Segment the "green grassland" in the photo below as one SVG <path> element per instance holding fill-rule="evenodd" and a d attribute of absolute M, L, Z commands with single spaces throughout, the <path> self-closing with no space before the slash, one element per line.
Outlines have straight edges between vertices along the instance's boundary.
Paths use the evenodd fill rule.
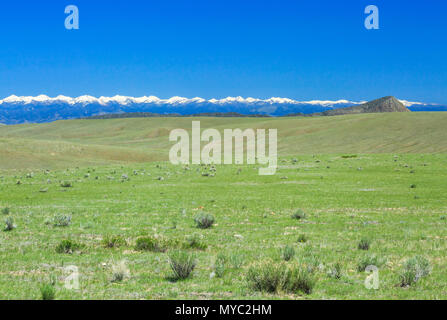
<path fill-rule="evenodd" d="M 222 132 L 227 128 L 278 128 L 278 154 L 284 156 L 304 154 L 361 153 L 434 153 L 447 152 L 447 131 L 444 126 L 447 121 L 447 113 L 419 113 L 392 113 L 352 115 L 332 117 L 292 118 L 145 118 L 126 119 L 57 121 L 45 124 L 29 124 L 0 127 L 0 169 L 37 168 L 56 168 L 63 169 L 69 166 L 87 166 L 134 162 L 163 161 L 168 160 L 168 153 L 171 146 L 168 139 L 170 130 L 177 128 L 191 129 L 191 120 L 200 120 L 202 128 L 215 128 Z"/>
<path fill-rule="evenodd" d="M 0 209 L 10 208 L 9 214 L 0 213 L 0 297 L 7 299 L 41 299 L 41 286 L 54 278 L 57 299 L 407 299 L 447 299 L 447 256 L 447 154 L 446 113 L 410 113 L 406 114 L 384 114 L 313 118 L 245 119 L 202 118 L 202 128 L 278 128 L 279 168 L 275 176 L 258 176 L 257 165 L 175 166 L 165 161 L 170 145 L 168 135 L 171 128 L 190 128 L 192 119 L 158 119 L 74 120 L 37 125 L 33 124 L 0 127 Z M 289 290 L 270 293 L 255 289 L 248 280 L 249 270 L 259 263 L 302 267 L 316 283 L 311 293 Z M 196 256 L 196 266 L 190 278 L 173 282 L 168 255 L 177 248 Z M 408 287 L 400 286 L 405 260 L 417 256 L 424 256 L 430 262 L 430 273 Z M 368 255 L 375 255 L 381 263 L 379 267 L 380 285 L 377 290 L 367 289 L 364 284 L 367 273 L 358 270 L 359 263 Z M 136 244 L 140 237 L 154 237 L 167 243 L 166 252 L 137 251 Z M 64 266 L 76 265 L 80 272 L 80 290 L 64 289 Z M 215 216 L 215 224 L 209 229 L 198 229 L 193 219 L 201 211 Z M 128 275 L 121 281 L 113 281 L 113 267 L 121 260 L 126 260 Z M 56 249 L 60 242 L 68 239 L 80 245 L 71 253 L 58 253 Z M 285 263 L 281 253 L 286 245 L 294 248 L 295 256 Z M 117 236 L 123 242 L 115 248 L 105 247 L 104 239 Z M 57 216 L 71 216 L 69 226 L 55 226 Z M 215 276 L 218 256 L 226 257 L 221 276 Z M 14 219 L 15 229 L 3 232 L 3 221 L 9 217 Z M 336 262 L 341 266 L 340 278 L 328 276 Z M 359 250 L 358 243 L 365 238 L 370 240 L 370 250 Z M 299 208 L 306 214 L 301 220 L 291 217 Z M 203 247 L 186 246 L 194 236 Z M 66 180 L 72 187 L 61 187 Z M 306 242 L 298 241 L 304 234 Z"/>

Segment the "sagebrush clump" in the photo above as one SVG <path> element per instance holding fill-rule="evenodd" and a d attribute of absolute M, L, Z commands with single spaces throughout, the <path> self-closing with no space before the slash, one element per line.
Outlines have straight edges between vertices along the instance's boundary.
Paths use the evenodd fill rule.
<path fill-rule="evenodd" d="M 54 300 L 55 298 L 56 292 L 55 288 L 54 283 L 45 283 L 40 287 L 41 299 L 44 300 Z"/>
<path fill-rule="evenodd" d="M 250 267 L 246 276 L 246 280 L 251 288 L 257 291 L 264 291 L 270 293 L 274 293 L 283 287 L 285 280 L 285 276 L 286 268 L 285 264 L 277 264 L 272 261 L 268 261 Z"/>
<path fill-rule="evenodd" d="M 101 242 L 104 247 L 109 248 L 114 248 L 127 245 L 127 243 L 125 239 L 124 239 L 120 236 L 106 236 Z"/>
<path fill-rule="evenodd" d="M 71 223 L 72 217 L 71 215 L 59 214 L 55 216 L 54 216 L 52 220 L 54 228 L 55 227 L 66 227 L 70 225 Z"/>
<path fill-rule="evenodd" d="M 291 217 L 294 219 L 299 220 L 305 219 L 306 218 L 306 214 L 305 213 L 302 209 L 299 209 L 293 213 Z"/>
<path fill-rule="evenodd" d="M 196 265 L 195 257 L 194 255 L 184 251 L 174 251 L 169 254 L 169 261 L 171 269 L 173 273 L 172 276 L 172 280 L 178 280 L 185 279 L 190 277 Z"/>
<path fill-rule="evenodd" d="M 112 277 L 111 282 L 120 282 L 124 280 L 126 278 L 130 276 L 130 272 L 127 266 L 126 260 L 122 260 L 116 263 L 113 263 L 112 268 Z"/>
<path fill-rule="evenodd" d="M 75 242 L 71 240 L 66 239 L 64 240 L 63 240 L 57 245 L 56 250 L 57 253 L 61 253 L 72 254 L 72 253 L 80 248 L 80 245 Z"/>
<path fill-rule="evenodd" d="M 73 186 L 71 182 L 69 181 L 62 181 L 60 185 L 61 187 L 66 188 L 71 188 Z"/>
<path fill-rule="evenodd" d="M 292 246 L 288 245 L 287 245 L 282 249 L 281 256 L 284 261 L 290 261 L 295 255 L 295 250 Z"/>
<path fill-rule="evenodd" d="M 386 263 L 386 260 L 374 254 L 370 254 L 362 257 L 360 259 L 357 265 L 357 269 L 360 273 L 361 272 L 365 271 L 368 266 L 374 266 L 379 267 Z"/>
<path fill-rule="evenodd" d="M 163 252 L 166 252 L 169 247 L 170 243 L 168 240 L 160 237 L 141 237 L 136 240 L 136 242 L 135 249 L 139 251 Z"/>
<path fill-rule="evenodd" d="M 195 222 L 197 227 L 201 229 L 206 229 L 212 227 L 215 221 L 214 216 L 213 216 L 210 214 L 204 213 L 202 212 L 195 216 L 194 219 Z"/>
<path fill-rule="evenodd" d="M 4 231 L 10 231 L 16 228 L 16 225 L 14 223 L 14 219 L 11 217 L 7 217 L 9 218 L 6 218 L 5 222 L 5 226 Z"/>
<path fill-rule="evenodd" d="M 299 266 L 293 267 L 287 270 L 286 279 L 282 290 L 293 293 L 298 293 L 311 294 L 315 285 L 316 281 L 311 271 L 306 268 Z"/>
<path fill-rule="evenodd" d="M 215 273 L 216 277 L 221 278 L 224 276 L 226 268 L 227 261 L 227 257 L 224 254 L 220 253 L 217 257 L 214 264 L 214 275 Z"/>
<path fill-rule="evenodd" d="M 425 258 L 420 256 L 416 256 L 407 260 L 404 264 L 404 268 L 400 275 L 400 285 L 403 287 L 414 285 L 419 279 L 428 275 L 431 271 L 430 262 Z"/>
<path fill-rule="evenodd" d="M 340 263 L 338 262 L 334 264 L 334 265 L 329 268 L 328 275 L 331 278 L 336 279 L 340 279 L 342 276 L 342 267 Z"/>
<path fill-rule="evenodd" d="M 369 250 L 371 241 L 368 239 L 365 238 L 361 239 L 358 245 L 358 249 L 361 250 Z"/>
<path fill-rule="evenodd" d="M 279 291 L 283 291 L 293 293 L 300 293 L 309 294 L 311 293 L 316 282 L 315 278 L 309 270 L 301 266 L 293 266 L 289 267 L 284 263 L 277 264 L 272 261 L 267 261 L 250 267 L 246 276 L 246 280 L 251 288 L 258 291 L 262 291 L 270 293 L 276 293 Z"/>

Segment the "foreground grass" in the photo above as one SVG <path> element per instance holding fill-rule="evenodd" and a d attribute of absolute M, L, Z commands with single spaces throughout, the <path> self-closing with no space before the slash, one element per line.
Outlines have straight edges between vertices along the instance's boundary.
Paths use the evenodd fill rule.
<path fill-rule="evenodd" d="M 8 207 L 10 212 L 0 215 L 1 223 L 8 217 L 13 217 L 16 228 L 10 231 L 0 231 L 0 297 L 7 299 L 41 299 L 41 287 L 56 277 L 55 299 L 256 299 L 412 299 L 447 299 L 446 243 L 447 231 L 447 155 L 384 155 L 359 155 L 351 158 L 338 155 L 298 156 L 281 159 L 278 173 L 273 176 L 258 176 L 256 166 L 217 166 L 215 176 L 202 176 L 209 168 L 202 166 L 181 167 L 163 163 L 106 166 L 50 171 L 5 170 L 0 172 L 0 209 Z M 311 270 L 315 284 L 311 293 L 280 291 L 273 293 L 258 292 L 248 284 L 246 277 L 251 265 L 271 260 L 291 266 L 303 266 Z M 403 288 L 399 277 L 407 260 L 418 255 L 423 256 L 430 262 L 432 272 L 412 286 Z M 195 268 L 187 279 L 173 282 L 169 258 L 170 251 L 181 249 L 188 252 L 195 258 Z M 367 290 L 363 283 L 368 274 L 358 271 L 358 264 L 367 255 L 375 255 L 384 263 L 379 267 L 380 285 L 379 290 Z M 79 291 L 64 289 L 64 266 L 77 265 L 81 274 Z M 158 251 L 136 250 L 136 240 L 142 237 L 162 238 L 168 249 Z M 209 229 L 198 229 L 193 218 L 203 211 L 213 215 L 216 221 Z M 70 253 L 56 253 L 56 247 L 64 240 L 70 240 L 78 246 Z M 288 261 L 283 261 L 284 246 L 292 246 L 296 254 Z M 118 262 L 125 260 L 126 276 L 115 276 Z M 369 239 L 369 250 L 358 250 L 361 239 Z M 306 214 L 302 219 L 291 218 L 299 208 Z M 206 246 L 188 246 L 192 237 Z M 334 264 L 338 266 L 337 276 L 327 276 Z M 72 187 L 62 187 L 61 182 L 71 182 Z M 216 277 L 216 260 L 219 255 L 219 270 Z M 230 261 L 243 261 L 237 265 Z"/>

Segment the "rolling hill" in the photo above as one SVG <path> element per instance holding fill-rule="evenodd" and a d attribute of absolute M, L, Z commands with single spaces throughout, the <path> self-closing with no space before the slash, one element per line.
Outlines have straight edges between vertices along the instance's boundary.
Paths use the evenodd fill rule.
<path fill-rule="evenodd" d="M 335 109 L 322 112 L 320 115 L 329 116 L 350 114 L 369 113 L 376 113 L 399 112 L 410 112 L 409 108 L 406 108 L 404 104 L 394 97 L 388 96 L 378 99 L 356 106 L 349 107 L 345 108 Z"/>
<path fill-rule="evenodd" d="M 169 150 L 172 145 L 168 138 L 170 130 L 177 128 L 191 129 L 192 118 L 137 118 L 97 120 L 67 120 L 41 124 L 8 125 L 0 127 L 0 169 L 49 168 L 61 168 L 119 163 L 167 160 Z M 343 115 L 335 117 L 241 118 L 214 118 L 210 117 L 194 118 L 201 121 L 202 130 L 206 128 L 215 128 L 222 132 L 227 128 L 278 128 L 278 153 L 280 157 L 303 154 L 344 153 L 436 153 L 447 152 L 447 132 L 445 128 L 447 113 L 437 112 L 425 112 L 409 113 L 386 113 Z"/>

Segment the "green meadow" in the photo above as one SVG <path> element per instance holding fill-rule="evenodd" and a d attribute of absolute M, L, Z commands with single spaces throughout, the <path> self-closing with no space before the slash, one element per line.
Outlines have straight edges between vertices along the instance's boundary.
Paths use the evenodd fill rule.
<path fill-rule="evenodd" d="M 0 299 L 39 299 L 43 297 L 61 299 L 447 299 L 447 241 L 447 113 L 398 113 L 306 118 L 155 118 L 59 121 L 46 124 L 30 124 L 0 127 Z M 258 165 L 172 165 L 167 160 L 171 144 L 168 139 L 170 130 L 176 128 L 191 129 L 191 120 L 200 120 L 202 128 L 278 128 L 278 170 L 274 176 L 258 176 Z M 66 289 L 67 266 L 76 266 L 79 271 L 79 289 Z M 365 286 L 365 279 L 372 276 L 379 281 L 377 289 Z M 364 270 L 370 264 L 378 267 L 375 275 Z"/>

